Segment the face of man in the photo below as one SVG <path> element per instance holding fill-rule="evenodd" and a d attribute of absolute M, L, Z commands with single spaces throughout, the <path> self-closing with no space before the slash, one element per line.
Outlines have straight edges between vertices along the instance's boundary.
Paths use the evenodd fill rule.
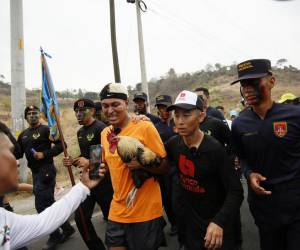
<path fill-rule="evenodd" d="M 241 81 L 241 91 L 244 97 L 247 104 L 251 106 L 256 106 L 270 99 L 271 97 L 271 90 L 274 86 L 275 82 L 275 78 L 272 76 L 267 76 L 262 78 L 256 79 L 250 79 Z"/>
<path fill-rule="evenodd" d="M 17 185 L 18 174 L 17 171 L 17 162 L 13 154 L 12 153 L 13 149 L 13 145 L 10 141 L 8 137 L 3 133 L 0 133 L 0 194 L 4 194 L 5 193 L 16 189 Z"/>
<path fill-rule="evenodd" d="M 78 123 L 81 125 L 87 125 L 91 120 L 95 112 L 95 109 L 93 108 L 77 108 L 75 109 L 75 113 Z"/>
<path fill-rule="evenodd" d="M 163 105 L 157 105 L 158 113 L 158 114 L 163 121 L 168 121 L 171 117 L 171 112 L 167 111 L 167 106 Z"/>
<path fill-rule="evenodd" d="M 140 114 L 146 114 L 147 107 L 146 103 L 147 102 L 142 99 L 137 99 L 133 102 L 135 103 L 135 108 L 136 112 L 138 112 Z"/>
<path fill-rule="evenodd" d="M 38 110 L 31 110 L 27 112 L 26 119 L 28 123 L 30 126 L 34 126 L 38 124 L 39 123 L 39 119 L 40 113 Z"/>
<path fill-rule="evenodd" d="M 120 127 L 124 123 L 128 116 L 128 101 L 127 101 L 120 99 L 114 98 L 110 98 L 112 99 L 105 99 L 101 101 L 102 106 L 102 110 L 104 114 L 107 119 L 109 124 L 113 125 L 115 127 Z"/>
<path fill-rule="evenodd" d="M 209 104 L 209 100 L 208 98 L 203 91 L 197 91 L 195 92 L 198 96 L 202 97 L 203 101 L 203 105 L 205 110 L 207 109 Z"/>
<path fill-rule="evenodd" d="M 174 117 L 175 125 L 179 135 L 184 136 L 191 136 L 199 129 L 199 125 L 202 121 L 204 118 L 204 113 L 197 109 L 189 110 L 185 110 L 180 108 L 176 108 L 174 112 Z"/>

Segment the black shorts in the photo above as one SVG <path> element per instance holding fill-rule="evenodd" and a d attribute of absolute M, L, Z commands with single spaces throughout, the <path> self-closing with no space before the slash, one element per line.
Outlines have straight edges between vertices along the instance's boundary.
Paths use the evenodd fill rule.
<path fill-rule="evenodd" d="M 163 229 L 166 223 L 162 216 L 160 217 L 149 221 L 136 223 L 124 223 L 116 222 L 109 220 L 107 226 L 105 242 L 108 247 L 126 247 L 130 250 L 156 250 L 165 243 L 165 238 L 164 234 Z"/>

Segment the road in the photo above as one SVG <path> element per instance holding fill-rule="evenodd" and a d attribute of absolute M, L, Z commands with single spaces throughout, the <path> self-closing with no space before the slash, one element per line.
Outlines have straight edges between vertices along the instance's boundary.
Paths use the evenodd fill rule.
<path fill-rule="evenodd" d="M 243 246 L 242 250 L 259 250 L 258 232 L 248 208 L 248 205 L 246 200 L 247 194 L 247 190 L 246 185 L 244 182 L 243 184 L 245 192 L 245 199 L 242 205 L 241 210 L 242 219 L 243 239 L 244 239 Z M 66 242 L 58 247 L 57 246 L 57 250 L 79 250 L 86 249 L 86 248 L 77 230 L 76 233 Z M 102 219 L 101 213 L 97 212 L 99 213 L 94 214 L 93 221 L 95 227 L 97 232 L 99 232 L 99 236 L 104 239 L 106 224 Z M 159 249 L 164 250 L 178 250 L 178 245 L 176 237 L 171 237 L 168 233 L 170 229 L 168 225 L 165 230 L 166 232 L 168 247 L 163 247 Z M 47 238 L 43 238 L 43 239 L 28 246 L 29 250 L 40 250 L 47 240 Z"/>

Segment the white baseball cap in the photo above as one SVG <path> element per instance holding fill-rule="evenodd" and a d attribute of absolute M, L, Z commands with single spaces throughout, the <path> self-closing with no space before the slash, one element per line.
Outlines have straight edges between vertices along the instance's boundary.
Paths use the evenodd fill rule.
<path fill-rule="evenodd" d="M 174 110 L 176 107 L 187 110 L 198 109 L 202 111 L 203 111 L 203 99 L 200 97 L 195 93 L 190 91 L 185 90 L 181 92 L 180 92 L 175 101 L 173 105 L 170 106 L 166 109 L 169 111 Z"/>

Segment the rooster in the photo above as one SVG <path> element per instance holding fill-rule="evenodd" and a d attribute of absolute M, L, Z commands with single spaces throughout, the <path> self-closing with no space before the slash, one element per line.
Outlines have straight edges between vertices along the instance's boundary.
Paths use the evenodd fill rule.
<path fill-rule="evenodd" d="M 121 159 L 124 163 L 128 163 L 135 159 L 145 168 L 151 168 L 159 166 L 161 162 L 161 158 L 156 155 L 153 151 L 146 147 L 137 139 L 132 137 L 126 136 L 120 136 L 116 135 L 121 131 L 116 129 L 116 131 L 112 130 L 108 133 L 107 137 L 109 144 L 109 152 L 114 153 L 116 149 Z M 136 196 L 137 189 L 141 187 L 144 182 L 149 178 L 153 176 L 148 172 L 142 169 L 136 169 L 131 171 L 131 175 L 135 186 L 135 188 L 129 192 L 126 201 L 127 207 L 132 206 L 134 200 Z"/>

